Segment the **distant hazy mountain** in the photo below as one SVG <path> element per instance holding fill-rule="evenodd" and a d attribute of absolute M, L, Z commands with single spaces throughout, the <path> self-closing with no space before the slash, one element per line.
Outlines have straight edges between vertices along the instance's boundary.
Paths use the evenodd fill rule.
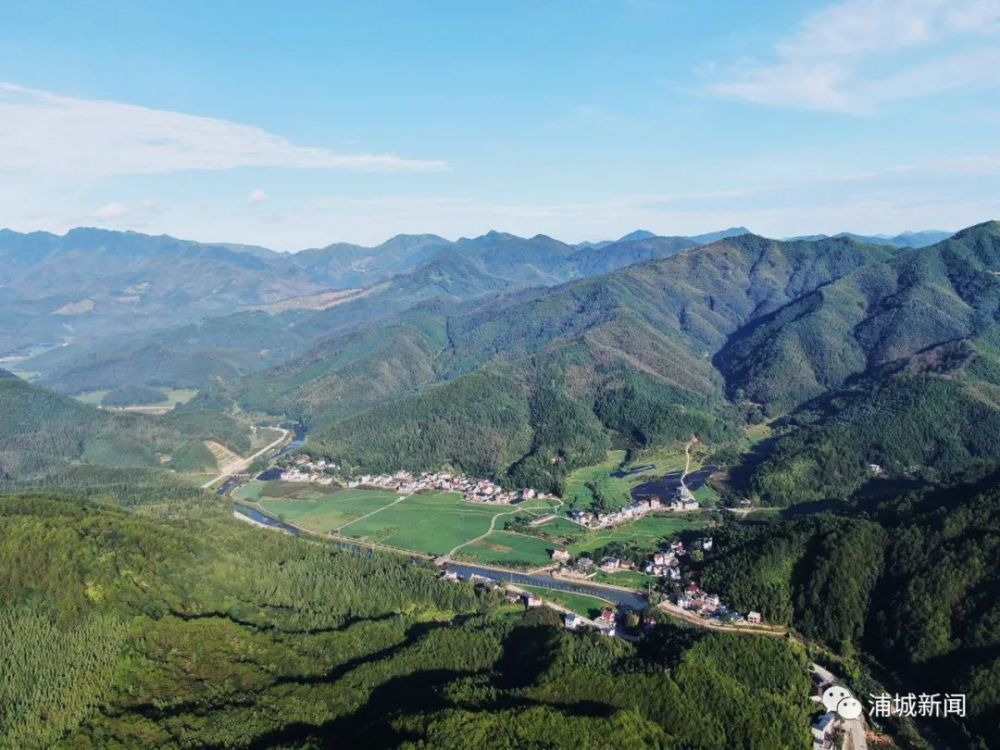
<path fill-rule="evenodd" d="M 637 240 L 641 240 L 653 238 L 657 236 L 655 233 L 645 230 L 636 230 L 619 238 L 618 242 L 627 242 Z"/>
<path fill-rule="evenodd" d="M 672 239 L 689 239 L 696 245 L 708 244 L 723 239 L 750 233 L 748 229 L 741 227 L 736 227 L 699 235 L 677 237 Z M 651 239 L 661 236 L 646 230 L 636 230 L 616 240 L 590 241 L 578 243 L 574 247 L 581 248 L 601 248 L 618 243 Z"/>
<path fill-rule="evenodd" d="M 578 248 L 543 235 L 526 238 L 496 231 L 452 243 L 434 235 L 398 236 L 375 248 L 341 244 L 291 255 L 256 249 L 251 256 L 227 248 L 126 233 L 99 232 L 87 246 L 76 232 L 64 238 L 9 235 L 37 251 L 11 288 L 10 310 L 21 316 L 22 324 L 0 332 L 0 354 L 22 345 L 70 342 L 35 357 L 22 368 L 42 375 L 45 384 L 71 393 L 128 386 L 199 387 L 281 362 L 320 336 L 390 318 L 413 306 L 434 301 L 452 303 L 534 286 L 549 286 L 667 256 L 696 245 L 689 239 L 653 237 L 615 242 L 602 248 Z M 33 278 L 31 287 L 24 279 L 51 263 L 81 254 L 87 256 L 79 263 L 74 280 Z M 30 298 L 58 287 L 65 292 L 57 301 Z M 98 274 L 97 269 L 133 269 L 130 276 Z M 365 281 L 365 288 L 339 295 L 332 290 Z M 203 255 L 209 259 L 200 265 L 188 259 Z M 260 283 L 273 291 L 261 293 Z"/>
<path fill-rule="evenodd" d="M 916 232 L 905 232 L 895 236 L 883 235 L 863 235 L 847 232 L 842 232 L 831 236 L 840 237 L 847 237 L 871 244 L 899 247 L 919 248 L 935 244 L 952 236 L 952 232 L 937 230 L 925 230 Z M 818 234 L 795 237 L 789 239 L 797 239 L 814 240 L 826 238 L 831 235 Z"/>
<path fill-rule="evenodd" d="M 724 230 L 691 236 L 688 238 L 699 244 L 709 244 L 722 239 L 733 237 L 737 237 L 741 235 L 750 234 L 750 230 L 744 227 L 734 227 Z"/>
<path fill-rule="evenodd" d="M 130 332 L 160 328 L 290 297 L 317 292 L 325 288 L 279 253 L 220 245 L 189 242 L 168 237 L 90 229 L 75 229 L 62 236 L 45 233 L 20 234 L 0 229 L 0 355 L 18 347 L 74 341 L 86 342 Z"/>

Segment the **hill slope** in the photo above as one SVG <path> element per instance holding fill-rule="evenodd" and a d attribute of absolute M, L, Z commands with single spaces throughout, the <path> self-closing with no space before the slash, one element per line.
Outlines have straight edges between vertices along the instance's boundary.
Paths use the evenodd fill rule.
<path fill-rule="evenodd" d="M 711 557 L 703 572 L 703 583 L 739 607 L 759 609 L 770 620 L 795 624 L 808 638 L 822 642 L 841 654 L 850 657 L 858 648 L 874 656 L 908 691 L 967 693 L 969 718 L 959 724 L 944 722 L 935 725 L 935 731 L 951 730 L 952 747 L 994 747 L 1000 739 L 1000 698 L 995 690 L 1000 681 L 1000 493 L 996 488 L 1000 475 L 994 474 L 941 488 L 931 488 L 877 501 L 869 500 L 845 506 L 835 515 L 825 514 L 749 525 L 729 524 L 717 536 L 720 552 Z"/>
<path fill-rule="evenodd" d="M 0 690 L 0 744 L 6 747 L 91 746 L 192 747 L 395 747 L 410 743 L 460 750 L 474 737 L 490 747 L 656 746 L 664 748 L 807 747 L 809 684 L 804 657 L 782 642 L 720 634 L 684 635 L 666 626 L 638 647 L 617 639 L 564 632 L 559 616 L 548 610 L 514 611 L 499 594 L 437 579 L 437 571 L 396 556 L 351 553 L 248 527 L 213 509 L 191 507 L 182 521 L 159 520 L 63 498 L 36 496 L 0 496 L 0 634 L 0 658 L 7 669 Z"/>
<path fill-rule="evenodd" d="M 307 354 L 247 382 L 233 397 L 246 406 L 280 405 L 320 430 L 311 440 L 315 450 L 327 449 L 349 463 L 369 468 L 444 462 L 501 475 L 510 472 L 550 486 L 566 468 L 594 458 L 606 444 L 606 432 L 637 446 L 689 436 L 693 431 L 722 435 L 733 429 L 734 412 L 724 399 L 724 384 L 708 356 L 744 324 L 860 266 L 890 257 L 892 252 L 839 239 L 815 243 L 783 243 L 745 235 L 602 276 L 480 303 L 427 311 L 390 328 L 377 327 L 330 339 Z M 571 408 L 574 417 L 561 416 L 587 438 L 569 449 L 570 430 L 553 430 L 556 411 Z M 447 420 L 432 418 L 442 408 L 450 415 Z M 424 453 L 431 442 L 437 452 Z"/>
<path fill-rule="evenodd" d="M 0 377 L 0 480 L 6 482 L 27 482 L 69 471 L 78 466 L 112 467 L 125 469 L 168 468 L 189 472 L 214 468 L 215 462 L 203 444 L 205 440 L 217 441 L 238 452 L 245 452 L 249 447 L 249 439 L 231 419 L 219 413 L 171 414 L 161 417 L 106 412 L 30 384 L 17 377 Z"/>

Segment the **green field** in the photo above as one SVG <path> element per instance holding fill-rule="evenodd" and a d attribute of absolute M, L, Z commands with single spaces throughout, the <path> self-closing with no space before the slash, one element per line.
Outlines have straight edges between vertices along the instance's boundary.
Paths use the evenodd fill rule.
<path fill-rule="evenodd" d="M 609 508 L 617 509 L 631 502 L 631 490 L 634 486 L 684 468 L 685 456 L 683 445 L 641 452 L 634 460 L 622 467 L 625 457 L 625 451 L 611 451 L 602 463 L 576 469 L 567 476 L 563 494 L 567 510 L 575 508 L 588 509 L 595 504 L 595 491 L 603 495 Z M 632 467 L 647 467 L 642 473 L 620 477 L 611 476 L 621 468 L 627 471 Z M 700 467 L 699 455 L 708 449 L 704 446 L 697 446 L 693 454 L 690 469 L 694 470 Z"/>
<path fill-rule="evenodd" d="M 464 560 L 495 565 L 519 565 L 527 568 L 544 566 L 550 562 L 551 551 L 555 545 L 543 539 L 500 531 L 495 531 L 487 537 L 462 548 L 456 556 Z"/>
<path fill-rule="evenodd" d="M 194 389 L 157 389 L 167 395 L 167 401 L 148 405 L 157 409 L 168 410 L 179 404 L 187 403 L 199 392 Z M 74 396 L 75 399 L 92 406 L 100 406 L 103 398 L 110 391 L 106 390 L 99 390 L 81 393 Z M 143 405 L 137 405 L 133 407 L 127 409 L 140 409 Z"/>
<path fill-rule="evenodd" d="M 234 491 L 233 497 L 239 500 L 254 500 L 269 515 L 318 533 L 326 533 L 371 512 L 385 507 L 397 499 L 397 495 L 389 491 L 351 489 L 331 491 L 316 485 L 280 482 L 263 483 L 256 480 Z"/>
<path fill-rule="evenodd" d="M 550 601 L 582 616 L 593 619 L 600 615 L 601 611 L 611 603 L 596 597 L 559 590 L 552 590 L 542 587 L 526 585 L 519 585 L 518 587 L 537 594 L 546 600 Z"/>
<path fill-rule="evenodd" d="M 263 427 L 256 430 L 251 436 L 251 452 L 255 452 L 272 443 L 280 437 L 281 433 L 279 430 L 267 427 Z"/>
<path fill-rule="evenodd" d="M 645 592 L 654 579 L 643 573 L 633 570 L 624 570 L 613 573 L 606 573 L 600 570 L 592 580 L 599 583 L 604 583 Z"/>
<path fill-rule="evenodd" d="M 565 547 L 574 555 L 587 553 L 601 548 L 612 542 L 634 542 L 640 546 L 648 546 L 651 551 L 656 548 L 661 539 L 674 537 L 679 531 L 703 527 L 706 522 L 702 513 L 688 514 L 654 513 L 633 522 L 610 529 L 589 530 L 564 518 L 557 518 L 538 527 L 533 530 L 546 534 L 550 547 Z"/>
<path fill-rule="evenodd" d="M 585 531 L 583 536 L 568 546 L 570 553 L 575 556 L 591 552 L 601 548 L 612 542 L 633 542 L 640 546 L 647 545 L 651 551 L 657 547 L 660 540 L 665 537 L 672 537 L 680 531 L 704 526 L 706 520 L 698 514 L 673 515 L 663 514 L 649 514 L 632 523 L 606 530 Z"/>
<path fill-rule="evenodd" d="M 238 500 L 251 501 L 255 501 L 260 497 L 265 486 L 264 482 L 257 480 L 252 481 L 239 487 L 232 492 L 232 497 Z"/>
<path fill-rule="evenodd" d="M 438 555 L 449 552 L 454 548 L 488 531 L 492 517 L 500 513 L 512 518 L 519 516 L 529 517 L 534 513 L 549 512 L 551 505 L 548 501 L 532 500 L 513 507 L 465 503 L 457 493 L 427 493 L 415 495 L 380 513 L 351 525 L 343 530 L 344 535 L 401 548 Z M 502 526 L 502 517 L 496 525 Z"/>
<path fill-rule="evenodd" d="M 631 502 L 629 493 L 630 485 L 626 479 L 621 479 L 610 476 L 619 468 L 625 457 L 625 451 L 610 451 L 606 462 L 578 469 L 567 475 L 563 495 L 567 509 L 575 508 L 588 509 L 595 503 L 594 490 L 599 491 L 605 498 L 610 508 L 619 508 Z"/>
<path fill-rule="evenodd" d="M 645 471 L 640 475 L 629 476 L 629 480 L 635 483 L 641 483 L 671 472 L 683 470 L 685 465 L 685 453 L 683 444 L 677 444 L 667 447 L 641 451 L 635 459 L 629 466 L 634 467 L 652 464 L 652 468 Z M 690 469 L 695 470 L 700 465 L 693 455 Z"/>
<path fill-rule="evenodd" d="M 707 484 L 706 483 L 692 493 L 695 498 L 699 501 L 703 507 L 711 507 L 717 505 L 719 498 L 718 493 Z"/>

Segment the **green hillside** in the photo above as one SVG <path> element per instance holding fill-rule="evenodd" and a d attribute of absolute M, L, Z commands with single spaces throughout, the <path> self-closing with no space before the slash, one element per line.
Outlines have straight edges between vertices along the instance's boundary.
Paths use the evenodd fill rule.
<path fill-rule="evenodd" d="M 845 383 L 849 378 L 887 367 L 902 369 L 911 358 L 935 359 L 933 348 L 981 335 L 996 323 L 1000 308 L 1000 224 L 992 222 L 964 230 L 940 244 L 902 254 L 884 263 L 868 265 L 822 287 L 738 332 L 716 356 L 716 363 L 726 377 L 730 392 L 760 402 L 770 411 L 781 412 Z"/>
<path fill-rule="evenodd" d="M 215 461 L 202 445 L 204 440 L 214 440 L 239 453 L 249 451 L 249 436 L 230 418 L 218 413 L 171 413 L 161 417 L 103 411 L 28 383 L 16 377 L 2 377 L 0 381 L 0 478 L 6 481 L 33 481 L 80 466 L 113 467 L 123 469 L 159 468 L 190 472 L 214 468 Z"/>
<path fill-rule="evenodd" d="M 629 447 L 646 447 L 699 434 L 717 441 L 734 438 L 741 410 L 725 401 L 725 383 L 709 356 L 743 325 L 852 270 L 892 257 L 892 251 L 860 245 L 849 240 L 783 243 L 746 234 L 659 260 L 547 290 L 535 290 L 485 303 L 468 303 L 427 313 L 391 327 L 374 327 L 329 339 L 309 353 L 237 386 L 230 397 L 245 408 L 273 408 L 303 419 L 313 432 L 309 450 L 327 453 L 343 463 L 365 469 L 424 468 L 445 463 L 515 481 L 532 480 L 541 486 L 558 487 L 566 470 L 600 458 L 609 442 Z"/>
<path fill-rule="evenodd" d="M 7 747 L 393 747 L 406 744 L 465 749 L 472 737 L 491 747 L 650 746 L 665 748 L 808 747 L 809 684 L 804 657 L 784 642 L 727 635 L 680 633 L 666 626 L 640 646 L 599 636 L 564 633 L 558 614 L 507 607 L 499 594 L 477 595 L 471 586 L 437 580 L 435 572 L 400 557 L 344 552 L 245 526 L 213 509 L 190 506 L 183 520 L 169 522 L 59 497 L 0 495 L 0 662 L 6 666 L 0 686 L 0 745 Z"/>
<path fill-rule="evenodd" d="M 370 329 L 339 339 L 265 378 L 267 398 L 236 396 L 238 402 L 284 404 L 316 431 L 310 448 L 365 469 L 425 468 L 446 464 L 557 489 L 567 469 L 595 459 L 606 445 L 649 447 L 698 434 L 712 443 L 732 443 L 740 425 L 758 413 L 792 413 L 776 423 L 775 437 L 758 445 L 749 462 L 732 473 L 732 491 L 778 505 L 850 495 L 869 480 L 868 464 L 878 464 L 892 476 L 916 475 L 932 480 L 1000 456 L 1000 362 L 996 321 L 1000 304 L 1000 234 L 995 223 L 970 228 L 935 246 L 902 252 L 860 245 L 848 239 L 782 243 L 746 235 L 607 275 L 480 305 L 448 309 L 400 329 Z M 547 403 L 557 410 L 572 402 L 567 431 L 542 437 Z"/>
<path fill-rule="evenodd" d="M 878 659 L 882 669 L 918 692 L 967 692 L 969 717 L 966 727 L 951 727 L 958 746 L 993 747 L 1000 739 L 1000 698 L 996 691 L 1000 669 L 1000 510 L 999 474 L 994 475 L 939 489 L 925 489 L 878 502 L 859 502 L 845 507 L 836 515 L 827 514 L 748 525 L 730 524 L 716 536 L 720 551 L 703 570 L 703 585 L 720 591 L 739 608 L 755 608 L 772 621 L 794 624 L 806 637 L 822 642 L 847 658 L 862 650 Z"/>

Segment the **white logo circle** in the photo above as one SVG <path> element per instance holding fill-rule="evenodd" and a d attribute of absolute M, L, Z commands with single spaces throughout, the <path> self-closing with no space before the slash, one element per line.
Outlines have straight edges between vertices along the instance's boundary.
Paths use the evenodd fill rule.
<path fill-rule="evenodd" d="M 822 702 L 827 711 L 836 711 L 840 702 L 846 698 L 853 698 L 851 692 L 845 687 L 838 685 L 832 685 L 826 689 L 822 695 Z"/>
<path fill-rule="evenodd" d="M 862 703 L 852 696 L 845 698 L 838 703 L 837 708 L 837 712 L 842 719 L 849 720 L 856 719 L 861 715 L 863 708 Z"/>

